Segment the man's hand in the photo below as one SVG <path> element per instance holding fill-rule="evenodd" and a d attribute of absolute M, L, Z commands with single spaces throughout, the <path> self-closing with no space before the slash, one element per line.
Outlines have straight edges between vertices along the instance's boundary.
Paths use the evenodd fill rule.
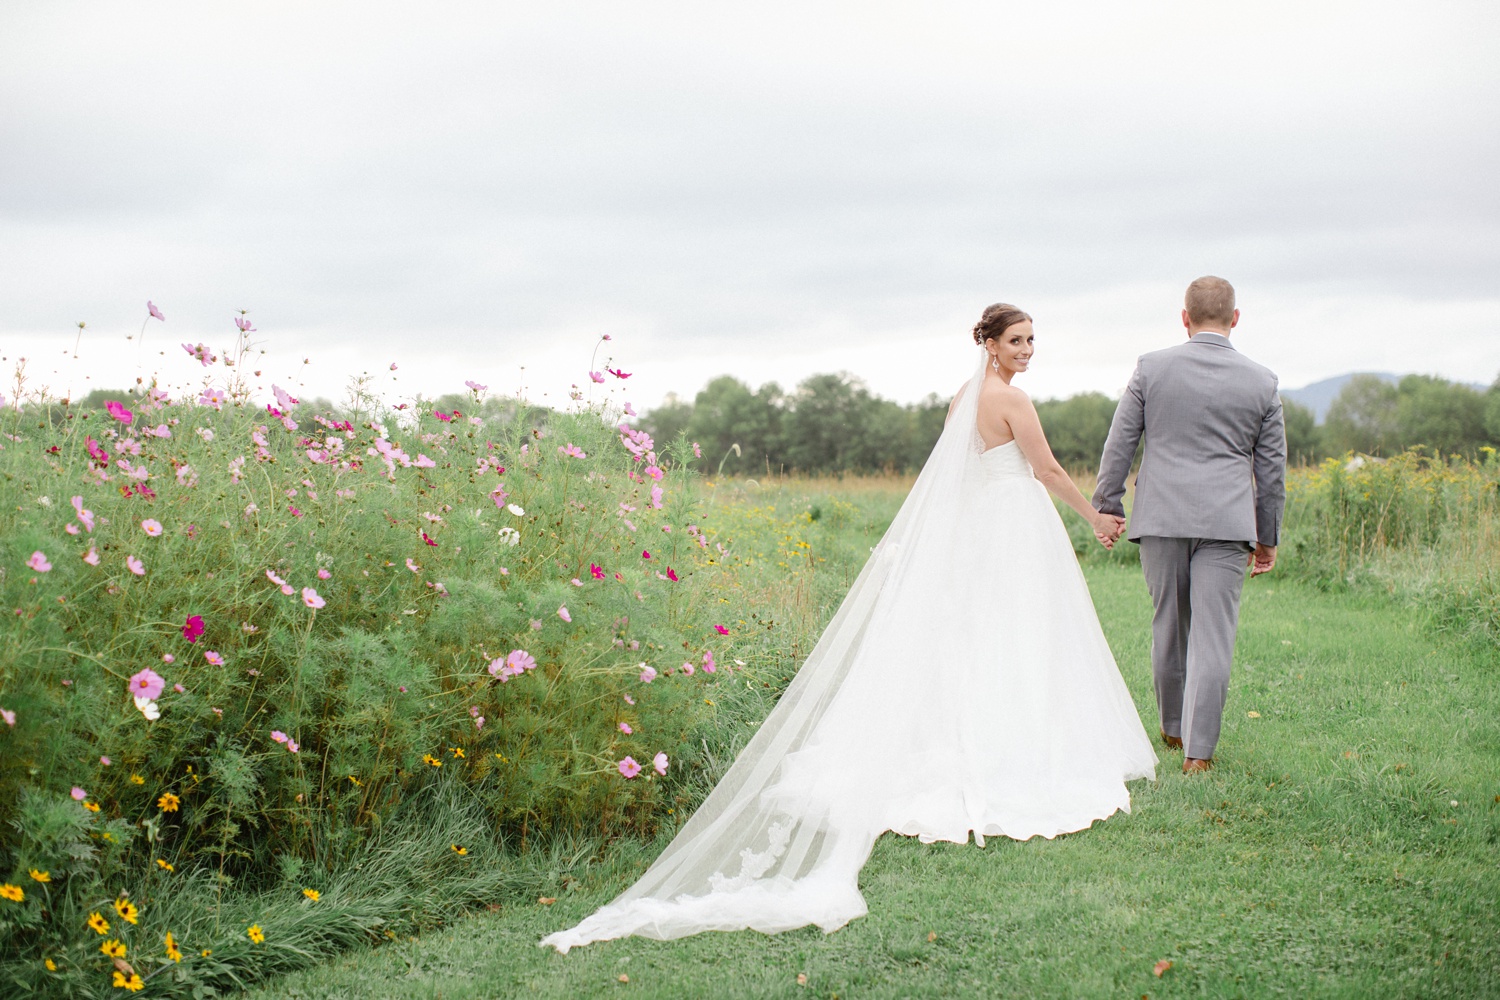
<path fill-rule="evenodd" d="M 1097 540 L 1107 549 L 1112 549 L 1113 545 L 1123 532 L 1125 528 L 1126 522 L 1124 518 L 1099 512 L 1093 520 L 1092 526 Z"/>
<path fill-rule="evenodd" d="M 1252 570 L 1250 574 L 1252 578 L 1272 570 L 1276 561 L 1276 546 L 1268 546 L 1257 544 L 1249 557 L 1248 564 Z"/>

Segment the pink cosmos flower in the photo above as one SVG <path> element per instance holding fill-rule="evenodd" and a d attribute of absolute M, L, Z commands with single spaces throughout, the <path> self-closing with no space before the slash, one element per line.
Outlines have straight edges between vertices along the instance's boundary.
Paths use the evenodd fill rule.
<path fill-rule="evenodd" d="M 703 670 L 707 673 L 715 673 L 717 668 L 712 651 L 705 651 L 703 659 Z"/>
<path fill-rule="evenodd" d="M 194 346 L 183 342 L 182 348 L 192 357 L 199 361 L 201 366 L 207 367 L 218 359 L 205 344 L 199 343 Z"/>
<path fill-rule="evenodd" d="M 649 560 L 651 556 L 648 550 L 643 550 L 642 554 L 642 558 Z"/>
<path fill-rule="evenodd" d="M 51 563 L 47 561 L 43 551 L 37 550 L 27 560 L 26 565 L 34 571 L 40 573 L 44 573 L 48 572 L 53 568 Z"/>
<path fill-rule="evenodd" d="M 571 622 L 571 617 L 565 605 L 559 607 L 557 614 L 559 618 L 566 622 Z"/>
<path fill-rule="evenodd" d="M 324 599 L 320 596 L 314 588 L 308 587 L 304 587 L 301 592 L 302 599 L 305 605 L 314 610 L 320 609 L 324 607 L 326 603 Z"/>
<path fill-rule="evenodd" d="M 435 547 L 439 544 L 424 531 L 420 532 L 423 541 L 429 546 Z"/>
<path fill-rule="evenodd" d="M 722 635 L 728 635 L 729 631 L 726 627 L 720 624 L 716 624 L 714 627 L 717 632 Z"/>
<path fill-rule="evenodd" d="M 93 530 L 95 522 L 93 512 L 83 507 L 83 500 L 82 496 L 74 496 L 71 500 L 79 521 L 91 534 Z"/>
<path fill-rule="evenodd" d="M 636 704 L 634 699 L 628 694 L 624 694 L 622 697 L 627 704 L 633 706 Z"/>
<path fill-rule="evenodd" d="M 133 420 L 134 414 L 122 404 L 120 402 L 111 400 L 106 402 L 106 409 L 113 418 L 124 424 L 129 425 Z"/>
<path fill-rule="evenodd" d="M 393 371 L 397 370 L 398 365 L 394 362 L 389 363 L 389 370 Z"/>
<path fill-rule="evenodd" d="M 658 752 L 653 759 L 653 767 L 657 774 L 664 776 L 667 772 L 669 760 L 666 752 Z"/>
<path fill-rule="evenodd" d="M 279 743 L 286 743 L 289 737 L 284 733 L 278 730 L 273 730 L 270 735 L 273 740 Z"/>
<path fill-rule="evenodd" d="M 85 790 L 78 786 L 73 786 L 70 792 L 71 797 L 77 801 L 82 801 L 87 798 L 87 794 Z"/>
<path fill-rule="evenodd" d="M 161 658 L 164 663 L 171 664 L 175 662 L 175 656 L 170 653 L 165 653 Z"/>
<path fill-rule="evenodd" d="M 331 572 L 325 568 L 320 568 L 317 572 L 317 578 L 321 580 L 327 580 L 331 578 Z"/>
<path fill-rule="evenodd" d="M 576 578 L 570 579 L 570 584 L 576 587 L 581 587 L 584 585 L 580 579 Z"/>
<path fill-rule="evenodd" d="M 517 649 L 512 651 L 506 658 L 506 662 L 514 674 L 518 674 L 534 669 L 538 662 L 525 650 Z"/>
<path fill-rule="evenodd" d="M 605 381 L 604 377 L 600 372 L 594 371 L 590 371 L 589 376 L 592 381 L 596 383 L 602 383 Z"/>
<path fill-rule="evenodd" d="M 628 401 L 624 403 L 623 414 L 633 417 L 637 416 L 636 412 L 632 408 L 631 404 Z"/>
<path fill-rule="evenodd" d="M 640 766 L 632 757 L 628 756 L 619 762 L 617 766 L 619 771 L 625 778 L 632 779 L 640 773 L 641 768 Z"/>
<path fill-rule="evenodd" d="M 659 509 L 662 507 L 663 491 L 659 485 L 652 485 L 650 504 L 652 508 Z"/>
<path fill-rule="evenodd" d="M 623 582 L 623 576 L 621 572 L 617 572 L 613 575 L 615 579 L 620 582 Z"/>
<path fill-rule="evenodd" d="M 413 462 L 414 467 L 421 468 L 436 468 L 436 462 L 424 454 L 420 453 Z"/>
<path fill-rule="evenodd" d="M 224 658 L 216 651 L 206 650 L 204 653 L 204 657 L 207 662 L 215 666 L 223 666 L 225 662 Z"/>
<path fill-rule="evenodd" d="M 126 561 L 127 567 L 130 572 L 138 576 L 144 576 L 145 570 L 143 562 L 133 555 L 128 555 Z"/>
<path fill-rule="evenodd" d="M 141 522 L 141 528 L 148 536 L 153 537 L 160 536 L 163 532 L 163 527 L 160 522 L 154 519 L 146 519 Z"/>
<path fill-rule="evenodd" d="M 679 578 L 675 573 L 671 567 L 668 567 L 666 573 L 666 578 L 672 582 L 677 582 Z"/>
<path fill-rule="evenodd" d="M 695 665 L 689 661 L 685 661 L 682 665 L 683 672 L 687 675 L 692 675 L 695 671 Z"/>
<path fill-rule="evenodd" d="M 87 553 L 82 556 L 83 560 L 90 565 L 97 566 L 101 560 L 96 548 L 91 546 Z"/>
<path fill-rule="evenodd" d="M 16 720 L 16 715 L 14 711 L 0 708 L 0 718 L 9 726 L 14 727 Z"/>
<path fill-rule="evenodd" d="M 272 569 L 267 569 L 265 572 L 267 579 L 279 586 L 286 586 L 286 581 L 277 574 Z"/>
<path fill-rule="evenodd" d="M 86 448 L 91 458 L 101 465 L 106 465 L 109 461 L 110 456 L 107 450 L 97 441 L 91 436 L 86 436 Z"/>
<path fill-rule="evenodd" d="M 287 750 L 292 753 L 296 753 L 300 752 L 300 745 L 295 741 L 289 738 L 287 741 L 286 746 Z"/>
<path fill-rule="evenodd" d="M 242 316 L 235 316 L 234 321 L 238 329 L 242 332 L 256 332 L 250 321 Z"/>
<path fill-rule="evenodd" d="M 128 686 L 133 697 L 155 700 L 160 696 L 165 686 L 165 679 L 149 668 L 144 668 L 129 679 Z"/>
<path fill-rule="evenodd" d="M 407 568 L 413 573 L 419 573 L 421 569 L 420 565 L 415 563 L 409 556 L 405 561 Z"/>
<path fill-rule="evenodd" d="M 487 386 L 483 385 L 471 380 L 466 380 L 464 384 L 470 389 L 475 392 L 483 392 L 487 390 Z"/>
<path fill-rule="evenodd" d="M 632 373 L 626 373 L 618 369 L 613 369 L 606 367 L 606 371 L 620 379 L 626 379 L 630 377 Z"/>
<path fill-rule="evenodd" d="M 654 668 L 643 662 L 639 666 L 641 667 L 640 680 L 644 683 L 651 683 L 658 676 L 657 672 Z"/>
<path fill-rule="evenodd" d="M 200 636 L 205 633 L 205 628 L 202 616 L 194 615 L 187 618 L 182 629 L 182 633 L 185 639 L 190 643 L 195 643 Z"/>
<path fill-rule="evenodd" d="M 107 756 L 101 756 L 99 759 L 102 766 L 111 766 L 113 761 Z"/>
<path fill-rule="evenodd" d="M 627 722 L 621 721 L 618 725 L 619 730 L 623 733 L 627 735 L 633 734 L 633 729 Z"/>
<path fill-rule="evenodd" d="M 283 584 L 280 589 L 284 596 L 292 596 L 295 592 L 293 587 L 289 584 Z"/>
<path fill-rule="evenodd" d="M 150 316 L 159 320 L 164 321 L 165 317 L 155 305 L 152 301 L 148 300 L 147 304 L 148 312 Z"/>
<path fill-rule="evenodd" d="M 181 683 L 177 683 L 173 685 L 174 692 L 181 694 L 186 693 L 186 689 Z"/>
<path fill-rule="evenodd" d="M 692 442 L 692 448 L 695 458 L 702 458 L 702 452 L 699 443 L 695 441 L 696 442 Z"/>
<path fill-rule="evenodd" d="M 592 577 L 597 580 L 603 580 L 605 575 L 602 567 L 591 563 L 590 568 L 590 572 Z"/>
<path fill-rule="evenodd" d="M 215 388 L 207 388 L 202 391 L 198 400 L 199 405 L 209 406 L 217 410 L 221 410 L 226 397 L 224 393 L 219 389 Z M 204 440 L 212 440 L 211 436 Z"/>
<path fill-rule="evenodd" d="M 663 470 L 654 464 L 650 464 L 643 470 L 645 475 L 659 482 L 664 476 Z"/>

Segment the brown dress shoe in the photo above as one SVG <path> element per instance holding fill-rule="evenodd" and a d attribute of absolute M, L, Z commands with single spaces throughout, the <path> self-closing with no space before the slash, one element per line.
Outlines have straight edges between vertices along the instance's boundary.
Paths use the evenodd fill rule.
<path fill-rule="evenodd" d="M 1212 766 L 1212 759 L 1185 758 L 1183 769 L 1183 773 L 1189 773 L 1205 771 L 1209 770 Z"/>
<path fill-rule="evenodd" d="M 1183 743 L 1180 737 L 1169 736 L 1162 729 L 1161 734 L 1162 740 L 1167 747 L 1173 749 L 1183 749 Z"/>

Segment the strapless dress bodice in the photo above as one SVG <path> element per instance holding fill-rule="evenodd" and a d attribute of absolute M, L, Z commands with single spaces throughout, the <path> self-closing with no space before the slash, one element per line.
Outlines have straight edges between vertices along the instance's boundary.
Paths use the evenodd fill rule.
<path fill-rule="evenodd" d="M 1014 477 L 1034 478 L 1033 470 L 1016 441 L 1012 441 L 986 449 L 978 457 L 977 468 L 986 480 Z"/>

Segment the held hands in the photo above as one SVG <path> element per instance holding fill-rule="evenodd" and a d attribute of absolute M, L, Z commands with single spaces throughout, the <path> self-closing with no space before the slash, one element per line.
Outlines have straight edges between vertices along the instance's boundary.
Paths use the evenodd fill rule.
<path fill-rule="evenodd" d="M 1115 542 L 1125 530 L 1126 519 L 1114 515 L 1097 512 L 1091 519 L 1091 525 L 1098 541 L 1107 549 L 1112 549 Z"/>
<path fill-rule="evenodd" d="M 1250 577 L 1254 577 L 1273 570 L 1276 560 L 1276 547 L 1262 545 L 1257 543 L 1252 553 L 1250 553 L 1247 565 L 1251 568 Z"/>

